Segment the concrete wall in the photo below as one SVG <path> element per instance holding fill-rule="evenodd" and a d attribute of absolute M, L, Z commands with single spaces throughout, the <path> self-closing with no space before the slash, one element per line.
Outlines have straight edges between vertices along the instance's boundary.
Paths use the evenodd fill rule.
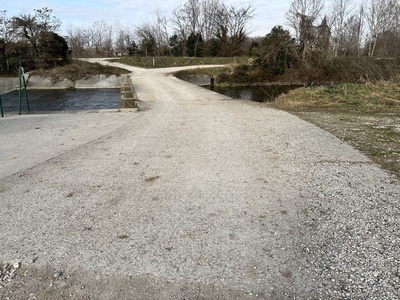
<path fill-rule="evenodd" d="M 121 108 L 138 108 L 138 100 L 136 92 L 132 84 L 130 77 L 128 76 L 124 82 L 122 84 L 121 89 L 121 93 L 120 104 Z"/>
<path fill-rule="evenodd" d="M 0 94 L 4 94 L 12 91 L 18 89 L 19 85 L 19 81 L 18 78 L 0 78 Z"/>
<path fill-rule="evenodd" d="M 184 80 L 196 85 L 203 86 L 210 85 L 211 83 L 211 77 L 207 75 L 188 75 L 184 74 L 186 75 L 180 77 L 178 76 L 179 79 Z"/>
<path fill-rule="evenodd" d="M 66 79 L 56 82 L 52 82 L 49 77 L 35 76 L 29 76 L 27 79 L 27 86 L 28 90 L 31 89 L 75 89 L 108 88 L 120 88 L 123 81 L 125 80 L 126 76 L 118 76 L 114 75 L 108 76 L 101 74 L 97 75 L 94 75 L 84 79 L 73 81 Z M 0 94 L 4 94 L 12 91 L 18 89 L 19 85 L 19 81 L 18 78 L 0 78 Z"/>
<path fill-rule="evenodd" d="M 30 76 L 28 80 L 27 85 L 28 89 L 72 89 L 74 88 L 79 89 L 102 88 L 120 88 L 126 76 L 118 76 L 114 75 L 108 76 L 101 74 L 97 75 L 93 75 L 87 78 L 73 81 L 66 79 L 56 82 L 52 82 L 50 78 L 46 77 L 38 76 Z"/>

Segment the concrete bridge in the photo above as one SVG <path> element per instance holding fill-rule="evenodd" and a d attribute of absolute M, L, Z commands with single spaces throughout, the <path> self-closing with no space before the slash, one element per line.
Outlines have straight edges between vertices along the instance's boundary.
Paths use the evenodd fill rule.
<path fill-rule="evenodd" d="M 363 155 L 329 133 L 286 112 L 265 108 L 260 104 L 234 100 L 179 80 L 169 75 L 175 69 L 149 70 L 128 67 L 132 72 L 131 77 L 141 103 L 138 112 L 109 112 L 15 116 L 0 120 L 1 159 L 0 172 L 0 262 L 11 262 L 17 276 L 0 289 L 0 298 L 26 299 L 28 295 L 40 299 L 258 299 L 352 298 L 362 297 L 395 299 L 399 294 L 395 270 L 398 261 L 399 229 L 399 182 Z"/>

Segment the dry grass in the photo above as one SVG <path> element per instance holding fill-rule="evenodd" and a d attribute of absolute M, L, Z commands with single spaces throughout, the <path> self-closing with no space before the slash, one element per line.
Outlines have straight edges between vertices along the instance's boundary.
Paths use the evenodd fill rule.
<path fill-rule="evenodd" d="M 400 83 L 381 82 L 376 84 L 367 84 L 363 85 L 357 84 L 342 84 L 331 86 L 324 86 L 308 88 L 302 88 L 294 90 L 287 94 L 281 96 L 271 105 L 277 108 L 294 111 L 327 111 L 336 112 L 369 113 L 398 113 L 400 110 Z"/>
<path fill-rule="evenodd" d="M 46 70 L 36 70 L 31 72 L 32 75 L 46 76 L 52 78 L 52 82 L 56 82 L 60 80 L 67 79 L 74 81 L 79 79 L 86 78 L 92 75 L 102 74 L 109 75 L 118 75 L 130 73 L 127 70 L 110 66 L 106 66 L 96 63 L 95 64 L 77 60 L 73 60 L 70 64 L 60 67 L 58 67 Z"/>
<path fill-rule="evenodd" d="M 227 72 L 228 68 L 226 67 L 218 67 L 214 68 L 199 68 L 186 70 L 182 70 L 174 73 L 174 76 L 181 79 L 186 80 L 189 76 L 194 75 L 207 75 L 214 78 L 222 73 Z"/>

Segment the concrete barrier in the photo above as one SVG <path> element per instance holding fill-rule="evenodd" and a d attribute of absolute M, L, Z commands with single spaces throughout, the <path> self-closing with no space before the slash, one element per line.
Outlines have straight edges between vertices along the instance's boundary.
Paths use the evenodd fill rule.
<path fill-rule="evenodd" d="M 178 76 L 178 78 L 189 82 L 196 85 L 201 86 L 206 86 L 212 84 L 212 82 L 210 82 L 214 79 L 208 75 L 186 75 L 182 76 Z"/>
<path fill-rule="evenodd" d="M 126 76 L 119 76 L 113 75 L 107 76 L 103 74 L 99 74 L 97 75 L 92 75 L 86 78 L 74 81 L 66 79 L 55 81 L 48 77 L 38 76 L 29 76 L 27 84 L 28 89 L 81 89 L 104 88 L 120 88 L 123 81 L 125 80 Z"/>
<path fill-rule="evenodd" d="M 18 89 L 19 85 L 19 82 L 18 77 L 16 78 L 0 78 L 0 94 L 4 94 L 15 90 Z"/>
<path fill-rule="evenodd" d="M 126 77 L 124 81 L 121 86 L 121 93 L 120 104 L 121 108 L 138 108 L 137 101 L 138 100 L 136 92 L 131 82 L 130 77 Z"/>
<path fill-rule="evenodd" d="M 30 75 L 26 76 L 27 82 L 27 89 L 75 89 L 73 88 L 80 89 L 105 88 L 120 88 L 126 77 L 127 76 L 117 76 L 115 75 L 107 76 L 103 74 L 97 75 L 92 75 L 86 78 L 73 81 L 68 79 L 64 79 L 59 81 L 53 81 L 50 77 L 36 76 L 32 76 Z M 4 94 L 16 90 L 19 86 L 19 82 L 18 78 L 0 78 L 0 94 Z"/>

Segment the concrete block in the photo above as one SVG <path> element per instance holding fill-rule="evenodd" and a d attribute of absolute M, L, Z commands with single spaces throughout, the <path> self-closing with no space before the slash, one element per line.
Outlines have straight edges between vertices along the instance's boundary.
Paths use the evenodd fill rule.
<path fill-rule="evenodd" d="M 15 90 L 19 88 L 19 79 L 17 78 L 0 78 L 0 94 L 4 94 Z"/>

